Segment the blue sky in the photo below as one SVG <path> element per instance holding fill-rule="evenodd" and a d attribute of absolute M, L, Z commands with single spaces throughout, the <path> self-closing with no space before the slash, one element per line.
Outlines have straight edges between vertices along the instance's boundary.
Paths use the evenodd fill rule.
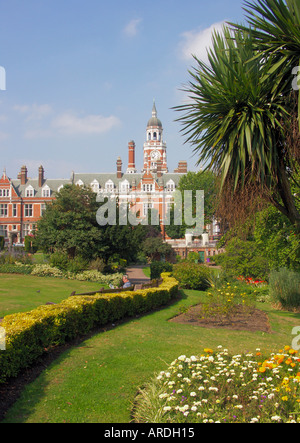
<path fill-rule="evenodd" d="M 179 160 L 187 160 L 190 169 L 195 170 L 196 160 L 189 145 L 185 146 L 179 123 L 174 121 L 179 115 L 171 108 L 182 103 L 185 98 L 180 90 L 189 80 L 188 70 L 193 64 L 191 52 L 204 59 L 209 44 L 212 26 L 218 29 L 225 20 L 239 22 L 244 21 L 243 0 L 180 0 L 109 0 L 0 0 L 0 65 L 6 71 L 6 90 L 0 90 L 0 170 L 6 168 L 8 176 L 15 179 L 23 163 L 27 165 L 30 177 L 37 177 L 39 164 L 43 164 L 47 178 L 70 178 L 71 171 L 80 172 L 112 172 L 116 170 L 116 158 L 121 155 L 124 171 L 128 161 L 127 143 L 133 139 L 136 144 L 136 162 L 139 170 L 142 165 L 142 154 L 147 122 L 151 116 L 152 104 L 155 97 L 159 117 L 163 123 L 165 140 L 168 148 L 168 164 L 171 172 L 176 168 Z"/>

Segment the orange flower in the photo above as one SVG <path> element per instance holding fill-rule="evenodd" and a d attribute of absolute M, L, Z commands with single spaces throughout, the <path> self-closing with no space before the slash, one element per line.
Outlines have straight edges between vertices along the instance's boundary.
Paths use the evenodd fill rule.
<path fill-rule="evenodd" d="M 203 352 L 210 353 L 211 353 L 212 355 L 213 351 L 214 350 L 207 348 L 203 350 L 205 351 Z"/>

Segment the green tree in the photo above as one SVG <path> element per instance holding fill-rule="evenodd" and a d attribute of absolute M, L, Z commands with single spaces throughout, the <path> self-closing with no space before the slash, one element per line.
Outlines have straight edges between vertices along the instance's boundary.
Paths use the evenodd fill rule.
<path fill-rule="evenodd" d="M 107 246 L 103 246 L 104 232 L 97 224 L 96 217 L 96 213 L 99 206 L 96 201 L 96 194 L 89 189 L 72 185 L 66 185 L 56 196 L 55 200 L 48 204 L 42 218 L 38 221 L 37 228 L 36 237 L 39 247 L 46 252 L 52 252 L 57 251 L 62 252 L 66 252 L 71 259 L 78 255 L 90 259 L 102 254 L 106 251 Z"/>
<path fill-rule="evenodd" d="M 192 80 L 186 90 L 191 98 L 190 103 L 175 108 L 185 114 L 179 120 L 183 125 L 183 130 L 187 142 L 191 142 L 199 158 L 199 163 L 206 164 L 207 168 L 221 178 L 220 186 L 222 193 L 227 186 L 235 193 L 237 199 L 246 186 L 253 186 L 254 195 L 260 195 L 267 199 L 283 213 L 300 233 L 300 214 L 295 205 L 295 199 L 291 191 L 290 176 L 294 158 L 286 143 L 285 125 L 289 122 L 291 106 L 289 102 L 291 94 L 291 86 L 277 76 L 273 66 L 274 59 L 262 56 L 258 58 L 257 42 L 253 31 L 249 28 L 230 30 L 224 26 L 224 34 L 214 33 L 213 46 L 208 52 L 209 66 L 196 58 L 197 67 L 191 72 Z M 270 0 L 263 0 L 259 3 L 275 3 Z"/>
<path fill-rule="evenodd" d="M 217 184 L 216 177 L 214 173 L 210 171 L 201 171 L 197 172 L 189 172 L 181 178 L 179 184 L 178 188 L 183 194 L 185 190 L 190 190 L 196 193 L 196 191 L 200 190 L 204 191 L 205 202 L 205 206 L 204 210 L 205 214 L 205 224 L 211 224 L 216 211 L 216 203 L 218 191 L 217 190 Z M 194 206 L 193 213 L 196 209 Z M 195 207 L 195 200 L 193 203 Z"/>

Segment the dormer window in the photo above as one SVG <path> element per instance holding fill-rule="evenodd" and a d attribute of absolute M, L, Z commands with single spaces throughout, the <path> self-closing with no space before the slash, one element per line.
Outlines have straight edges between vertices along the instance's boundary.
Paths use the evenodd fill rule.
<path fill-rule="evenodd" d="M 173 180 L 171 180 L 167 182 L 166 187 L 167 192 L 171 192 L 175 191 L 175 184 Z"/>
<path fill-rule="evenodd" d="M 94 180 L 90 185 L 93 192 L 98 194 L 99 192 L 99 190 L 100 186 L 98 181 L 96 180 Z"/>
<path fill-rule="evenodd" d="M 58 193 L 63 189 L 64 185 L 60 185 L 57 190 Z"/>
<path fill-rule="evenodd" d="M 47 198 L 49 198 L 51 195 L 51 191 L 49 187 L 50 186 L 45 186 L 42 190 L 42 197 Z"/>
<path fill-rule="evenodd" d="M 84 185 L 83 181 L 82 180 L 78 180 L 76 183 L 76 186 L 83 187 Z"/>
<path fill-rule="evenodd" d="M 114 184 L 112 180 L 108 180 L 105 185 L 105 190 L 108 192 L 114 192 Z"/>
<path fill-rule="evenodd" d="M 27 187 L 25 191 L 25 197 L 34 197 L 34 189 L 31 185 Z"/>
<path fill-rule="evenodd" d="M 124 181 L 120 183 L 120 192 L 125 194 L 129 192 L 130 186 L 129 182 L 126 180 L 124 180 Z"/>

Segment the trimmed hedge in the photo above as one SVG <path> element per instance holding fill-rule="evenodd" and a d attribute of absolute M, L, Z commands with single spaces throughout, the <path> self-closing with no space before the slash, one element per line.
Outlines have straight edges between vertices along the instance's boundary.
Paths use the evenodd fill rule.
<path fill-rule="evenodd" d="M 1 325 L 6 334 L 6 351 L 0 351 L 0 383 L 5 382 L 8 378 L 17 376 L 21 370 L 30 366 L 48 349 L 65 343 L 77 337 L 88 333 L 92 328 L 102 326 L 108 323 L 114 322 L 128 316 L 136 316 L 158 308 L 166 304 L 178 294 L 178 282 L 168 274 L 162 274 L 163 282 L 159 288 L 154 288 L 132 292 L 125 292 L 118 294 L 101 294 L 93 296 L 77 296 L 71 297 L 56 305 L 42 306 L 30 312 L 10 315 L 5 317 Z"/>

